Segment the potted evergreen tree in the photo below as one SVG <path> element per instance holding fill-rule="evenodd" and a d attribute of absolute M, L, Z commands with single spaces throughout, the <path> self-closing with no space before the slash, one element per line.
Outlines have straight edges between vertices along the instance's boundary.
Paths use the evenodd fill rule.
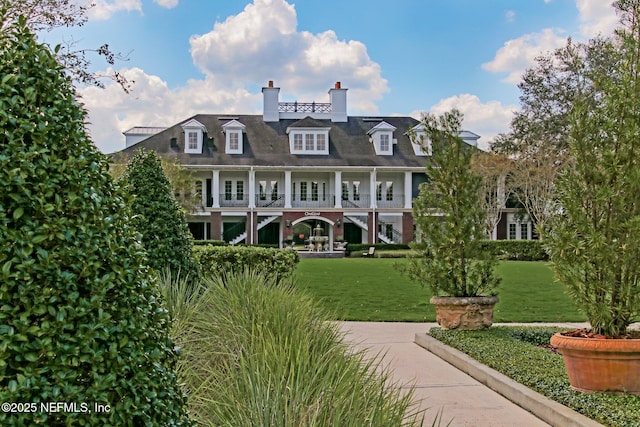
<path fill-rule="evenodd" d="M 482 250 L 481 243 L 486 237 L 484 212 L 479 201 L 481 178 L 471 169 L 471 161 L 475 148 L 467 144 L 460 138 L 462 115 L 459 111 L 454 110 L 439 117 L 425 115 L 422 122 L 426 136 L 430 142 L 432 154 L 426 167 L 428 182 L 421 185 L 419 196 L 414 201 L 413 214 L 421 242 L 413 245 L 413 249 L 419 252 L 419 256 L 410 256 L 404 271 L 410 278 L 431 289 L 434 295 L 430 302 L 436 306 L 437 321 L 442 328 L 475 330 L 490 327 L 493 321 L 493 307 L 499 301 L 495 294 L 500 279 L 493 273 L 497 261 L 494 256 Z"/>
<path fill-rule="evenodd" d="M 577 97 L 571 114 L 570 149 L 571 162 L 557 182 L 559 212 L 553 220 L 545 240 L 558 280 L 566 286 L 571 297 L 588 318 L 592 328 L 553 336 L 551 342 L 563 356 L 572 387 L 578 390 L 640 393 L 640 338 L 627 328 L 640 312 L 640 146 L 638 142 L 640 131 L 640 56 L 639 23 L 640 1 L 616 1 L 624 27 L 616 32 L 615 38 L 603 45 L 604 53 L 612 57 L 611 68 L 605 72 L 596 68 L 582 80 L 599 92 L 597 97 Z"/>

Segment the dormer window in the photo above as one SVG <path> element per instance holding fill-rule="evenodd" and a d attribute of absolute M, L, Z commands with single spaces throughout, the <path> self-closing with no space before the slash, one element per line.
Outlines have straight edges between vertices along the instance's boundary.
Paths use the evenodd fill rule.
<path fill-rule="evenodd" d="M 184 131 L 185 137 L 185 141 L 184 152 L 190 154 L 202 154 L 203 136 L 206 131 L 206 129 L 203 124 L 194 119 L 193 119 L 181 125 Z"/>
<path fill-rule="evenodd" d="M 377 155 L 393 155 L 393 143 L 395 142 L 393 139 L 393 132 L 397 129 L 395 127 L 383 121 L 382 121 L 370 130 L 369 129 L 370 141 L 373 143 L 375 151 Z"/>
<path fill-rule="evenodd" d="M 432 149 L 431 142 L 428 138 L 424 129 L 424 124 L 420 124 L 414 127 L 413 126 L 410 136 L 412 147 L 416 156 L 432 156 Z"/>
<path fill-rule="evenodd" d="M 246 126 L 236 120 L 231 120 L 222 126 L 224 132 L 226 136 L 225 152 L 228 154 L 243 154 L 243 133 L 245 132 Z"/>
<path fill-rule="evenodd" d="M 329 155 L 328 140 L 329 128 L 314 128 L 312 129 L 291 128 L 287 129 L 289 134 L 290 150 L 292 154 Z"/>

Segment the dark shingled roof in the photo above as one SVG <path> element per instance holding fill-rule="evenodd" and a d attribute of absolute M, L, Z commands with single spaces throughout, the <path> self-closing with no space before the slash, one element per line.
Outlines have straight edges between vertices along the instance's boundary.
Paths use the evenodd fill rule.
<path fill-rule="evenodd" d="M 407 132 L 420 122 L 410 117 L 380 117 L 375 119 L 362 117 L 349 117 L 347 122 L 339 123 L 307 117 L 303 119 L 282 119 L 278 122 L 265 123 L 261 115 L 216 115 L 201 114 L 191 117 L 115 154 L 129 156 L 141 148 L 153 150 L 161 155 L 179 159 L 183 165 L 286 166 L 343 167 L 353 166 L 378 167 L 424 167 L 427 159 L 423 156 L 416 156 L 411 145 Z M 317 127 L 329 127 L 329 155 L 296 155 L 290 153 L 288 127 L 312 128 Z M 393 136 L 398 142 L 393 147 L 393 155 L 389 156 L 376 155 L 373 145 L 370 141 L 367 132 L 382 120 L 396 127 Z M 181 124 L 193 119 L 205 125 L 206 130 L 203 140 L 203 149 L 201 154 L 184 154 L 185 137 Z M 232 119 L 246 125 L 246 132 L 243 137 L 244 154 L 225 154 L 225 137 L 222 126 Z"/>

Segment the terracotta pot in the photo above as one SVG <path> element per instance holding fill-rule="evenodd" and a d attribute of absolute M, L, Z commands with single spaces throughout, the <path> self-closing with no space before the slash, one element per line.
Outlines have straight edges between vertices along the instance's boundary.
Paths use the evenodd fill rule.
<path fill-rule="evenodd" d="M 596 392 L 640 394 L 640 339 L 605 339 L 574 337 L 569 337 L 558 333 L 551 337 L 551 345 L 557 347 L 563 358 L 571 386 L 575 390 L 583 392 Z"/>
<path fill-rule="evenodd" d="M 442 329 L 479 330 L 489 328 L 493 322 L 493 310 L 495 305 L 499 300 L 497 296 L 458 297 L 435 296 L 430 299 L 431 304 L 435 305 L 436 309 L 436 320 Z"/>

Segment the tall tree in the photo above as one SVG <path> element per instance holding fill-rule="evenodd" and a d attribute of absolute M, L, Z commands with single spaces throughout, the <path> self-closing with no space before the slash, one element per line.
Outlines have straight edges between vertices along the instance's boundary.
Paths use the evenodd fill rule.
<path fill-rule="evenodd" d="M 416 282 L 429 286 L 435 295 L 461 296 L 479 296 L 493 293 L 499 281 L 493 271 L 496 260 L 481 248 L 481 241 L 487 238 L 485 231 L 485 213 L 480 205 L 480 195 L 481 178 L 472 171 L 471 162 L 474 147 L 469 146 L 460 138 L 462 115 L 457 109 L 438 117 L 427 114 L 423 119 L 424 128 L 432 147 L 432 154 L 426 167 L 428 182 L 421 185 L 420 192 L 414 202 L 413 217 L 425 249 L 415 246 L 422 251 L 423 257 L 409 257 L 409 265 L 404 271 Z"/>
<path fill-rule="evenodd" d="M 554 218 L 547 243 L 556 274 L 561 282 L 566 285 L 574 301 L 586 313 L 594 332 L 615 337 L 625 332 L 627 327 L 640 313 L 640 174 L 640 148 L 637 143 L 640 132 L 640 0 L 618 0 L 615 4 L 619 12 L 621 25 L 610 45 L 611 70 L 594 70 L 588 77 L 600 95 L 596 100 L 584 95 L 576 97 L 572 106 L 569 137 L 570 162 L 558 181 L 558 194 L 562 213 Z"/>
<path fill-rule="evenodd" d="M 134 220 L 136 227 L 142 236 L 142 243 L 147 251 L 150 266 L 160 272 L 170 267 L 172 274 L 196 274 L 196 265 L 192 253 L 192 237 L 187 226 L 186 215 L 176 200 L 162 168 L 159 156 L 153 151 L 145 151 L 141 150 L 130 159 L 125 174 L 120 178 L 126 188 L 134 198 L 132 209 L 136 216 Z"/>
<path fill-rule="evenodd" d="M 169 335 L 170 318 L 160 303 L 155 277 L 149 270 L 139 236 L 130 223 L 132 214 L 128 206 L 129 201 L 108 174 L 106 157 L 99 153 L 85 131 L 86 113 L 76 101 L 73 86 L 49 50 L 37 43 L 21 18 L 20 23 L 5 26 L 0 34 L 0 221 L 0 395 L 0 401 L 36 404 L 18 413 L 0 412 L 0 426 L 47 425 L 144 425 L 153 426 L 186 425 L 185 400 L 174 371 L 177 354 Z M 88 413 L 74 413 L 72 409 L 43 411 L 40 402 L 66 402 Z M 92 402 L 102 405 L 104 412 L 96 412 Z"/>
<path fill-rule="evenodd" d="M 479 192 L 480 190 L 480 205 L 485 213 L 485 233 L 491 237 L 501 219 L 505 207 L 506 201 L 510 196 L 512 191 L 510 186 L 511 182 L 509 178 L 509 174 L 512 169 L 513 162 L 507 157 L 502 155 L 491 153 L 487 153 L 479 150 L 473 154 L 471 161 L 471 167 L 473 172 L 481 178 Z"/>
<path fill-rule="evenodd" d="M 551 53 L 537 58 L 536 66 L 526 71 L 519 85 L 521 108 L 512 119 L 509 133 L 500 135 L 491 145 L 491 151 L 509 156 L 515 160 L 511 178 L 514 182 L 514 194 L 532 219 L 540 235 L 544 235 L 543 230 L 550 217 L 556 210 L 556 197 L 555 180 L 567 161 L 568 147 L 568 135 L 571 125 L 569 119 L 574 100 L 578 97 L 593 106 L 601 96 L 601 89 L 591 80 L 594 73 L 615 75 L 612 58 L 616 55 L 607 39 L 595 38 L 586 43 L 574 43 L 570 38 L 565 46 Z"/>
<path fill-rule="evenodd" d="M 23 16 L 26 20 L 26 24 L 34 33 L 47 32 L 56 28 L 65 27 L 83 26 L 87 21 L 87 13 L 92 6 L 91 2 L 82 3 L 75 0 L 0 0 L 0 10 L 3 11 L 0 22 L 0 31 L 4 32 L 18 17 Z M 67 44 L 62 44 L 53 50 L 58 61 L 75 82 L 103 87 L 102 76 L 92 73 L 88 69 L 90 63 L 88 57 L 92 53 L 96 54 L 101 57 L 110 65 L 114 65 L 116 61 L 127 59 L 120 54 L 112 51 L 107 43 L 98 47 L 78 49 L 75 42 Z M 128 80 L 120 73 L 114 71 L 111 75 L 106 76 L 120 85 L 125 91 L 129 90 L 134 82 Z"/>

